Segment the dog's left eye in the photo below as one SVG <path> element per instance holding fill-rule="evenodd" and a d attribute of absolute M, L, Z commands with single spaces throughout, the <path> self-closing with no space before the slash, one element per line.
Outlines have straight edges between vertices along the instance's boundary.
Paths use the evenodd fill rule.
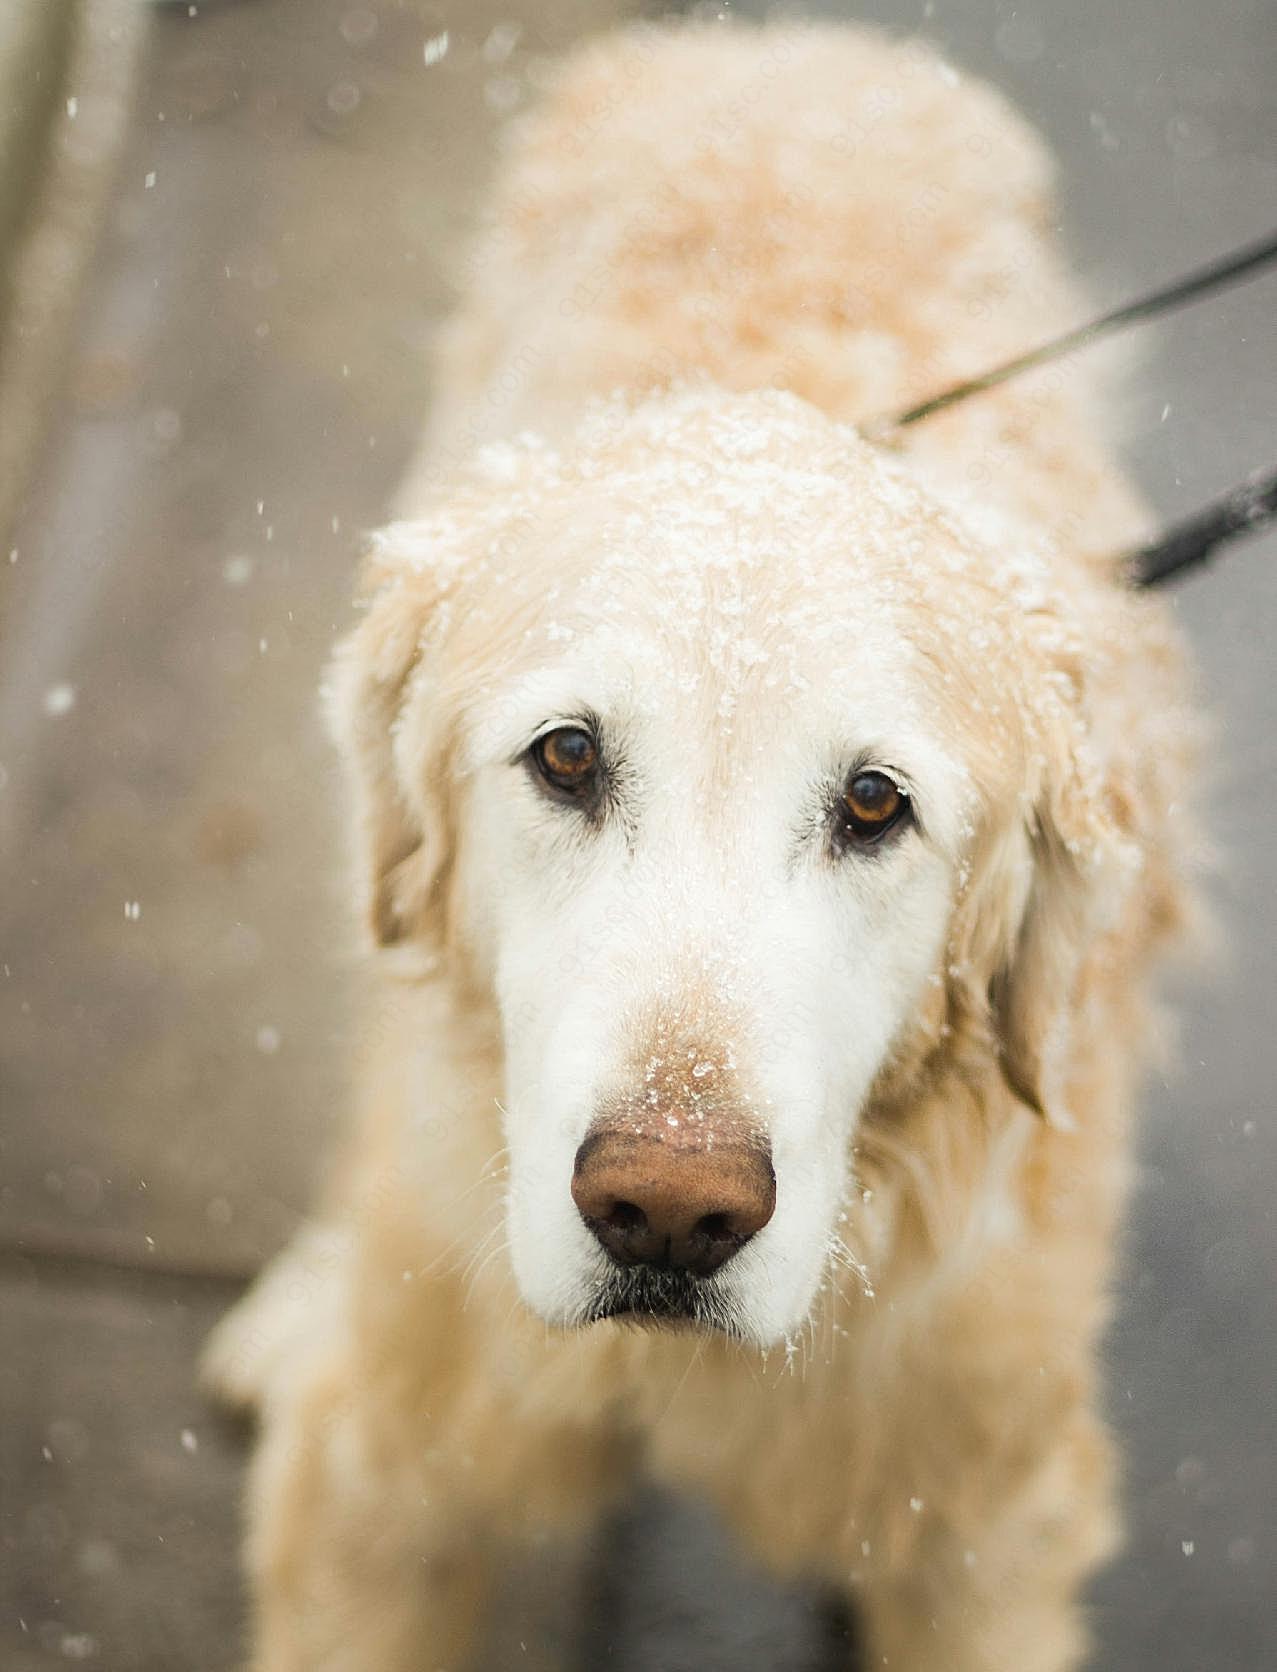
<path fill-rule="evenodd" d="M 861 770 L 852 775 L 845 786 L 839 808 L 843 837 L 861 846 L 876 843 L 910 815 L 909 795 L 887 774 L 874 770 Z"/>
<path fill-rule="evenodd" d="M 599 764 L 598 750 L 594 738 L 584 728 L 567 726 L 555 729 L 537 739 L 530 752 L 533 764 L 545 783 L 561 794 L 576 798 L 586 796 L 597 783 Z"/>

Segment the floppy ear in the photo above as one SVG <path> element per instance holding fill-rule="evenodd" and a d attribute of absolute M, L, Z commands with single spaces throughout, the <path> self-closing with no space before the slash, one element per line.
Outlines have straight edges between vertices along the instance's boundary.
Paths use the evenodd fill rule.
<path fill-rule="evenodd" d="M 1084 951 L 1088 913 L 1086 879 L 1052 827 L 1043 820 L 1030 837 L 1032 873 L 1018 930 L 989 986 L 990 1006 L 1001 1073 L 1014 1094 L 1029 1107 L 1058 1126 L 1071 1126 L 1072 1118 L 1063 1102 L 1061 1082 L 1066 1068 L 1069 1037 L 1069 1006 Z"/>
<path fill-rule="evenodd" d="M 413 937 L 434 951 L 441 937 L 442 901 L 451 855 L 442 723 L 426 711 L 418 693 L 426 637 L 438 602 L 438 590 L 416 575 L 388 581 L 375 593 L 363 623 L 337 646 L 325 692 L 331 728 L 345 761 L 354 799 L 357 859 L 363 882 L 367 918 L 375 944 L 389 947 Z"/>
<path fill-rule="evenodd" d="M 1019 1100 L 1063 1129 L 1074 1125 L 1062 1093 L 1069 1065 L 1072 1011 L 1080 973 L 1096 940 L 1116 921 L 1137 865 L 1135 843 L 1118 828 L 1108 808 L 1121 804 L 1114 785 L 1093 786 L 1082 783 L 1078 738 L 1055 739 L 1020 844 L 1020 874 L 1014 889 L 1021 903 L 989 985 L 989 1004 L 1003 1078 Z"/>

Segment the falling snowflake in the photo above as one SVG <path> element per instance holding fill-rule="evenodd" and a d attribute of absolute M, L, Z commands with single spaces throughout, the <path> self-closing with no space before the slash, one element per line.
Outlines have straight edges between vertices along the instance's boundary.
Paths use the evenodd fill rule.
<path fill-rule="evenodd" d="M 68 683 L 60 683 L 50 687 L 45 693 L 43 703 L 46 714 L 57 717 L 66 714 L 75 706 L 77 695 L 75 686 Z"/>

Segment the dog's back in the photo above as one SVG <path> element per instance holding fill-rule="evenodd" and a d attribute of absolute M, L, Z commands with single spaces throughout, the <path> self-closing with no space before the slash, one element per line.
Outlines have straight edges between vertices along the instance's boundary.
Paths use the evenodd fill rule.
<path fill-rule="evenodd" d="M 996 91 L 960 76 L 922 43 L 895 41 L 871 31 L 792 23 L 755 31 L 722 27 L 643 29 L 603 39 L 568 60 L 543 104 L 513 130 L 484 231 L 464 268 L 465 300 L 441 342 L 440 372 L 427 450 L 401 501 L 408 515 L 440 474 L 484 443 L 524 429 L 568 427 L 590 396 L 646 391 L 697 378 L 731 390 L 787 389 L 838 419 L 861 422 L 904 407 L 953 381 L 996 364 L 1080 317 L 1083 306 L 1052 245 L 1052 162 L 1037 136 Z M 1108 457 L 1085 369 L 1054 368 L 982 397 L 910 434 L 908 444 L 934 477 L 1032 522 L 1063 551 L 1107 551 L 1135 536 L 1144 519 Z"/>

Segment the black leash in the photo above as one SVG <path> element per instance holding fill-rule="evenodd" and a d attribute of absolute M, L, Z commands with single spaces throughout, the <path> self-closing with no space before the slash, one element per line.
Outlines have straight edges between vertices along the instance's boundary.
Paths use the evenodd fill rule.
<path fill-rule="evenodd" d="M 867 434 L 879 437 L 915 424 L 1061 355 L 1089 345 L 1129 325 L 1144 322 L 1259 273 L 1277 261 L 1276 232 L 1148 294 L 1066 332 L 974 378 L 964 380 L 910 408 L 864 426 Z M 1127 560 L 1133 580 L 1139 586 L 1154 586 L 1207 561 L 1218 547 L 1246 533 L 1258 531 L 1277 518 L 1277 472 L 1257 472 L 1200 511 L 1173 526 L 1157 540 L 1129 554 Z"/>
<path fill-rule="evenodd" d="M 1153 542 L 1129 554 L 1129 572 L 1136 585 L 1148 588 L 1206 562 L 1218 547 L 1238 537 L 1257 530 L 1277 518 L 1277 469 L 1257 472 L 1210 504 L 1174 525 Z"/>
<path fill-rule="evenodd" d="M 883 429 L 899 429 L 929 417 L 974 394 L 993 388 L 1017 375 L 1072 350 L 1086 346 L 1126 326 L 1146 321 L 1250 276 L 1277 260 L 1277 232 L 1263 241 L 1247 246 L 1162 288 L 1062 334 L 974 378 L 959 383 L 905 411 L 881 421 Z"/>

